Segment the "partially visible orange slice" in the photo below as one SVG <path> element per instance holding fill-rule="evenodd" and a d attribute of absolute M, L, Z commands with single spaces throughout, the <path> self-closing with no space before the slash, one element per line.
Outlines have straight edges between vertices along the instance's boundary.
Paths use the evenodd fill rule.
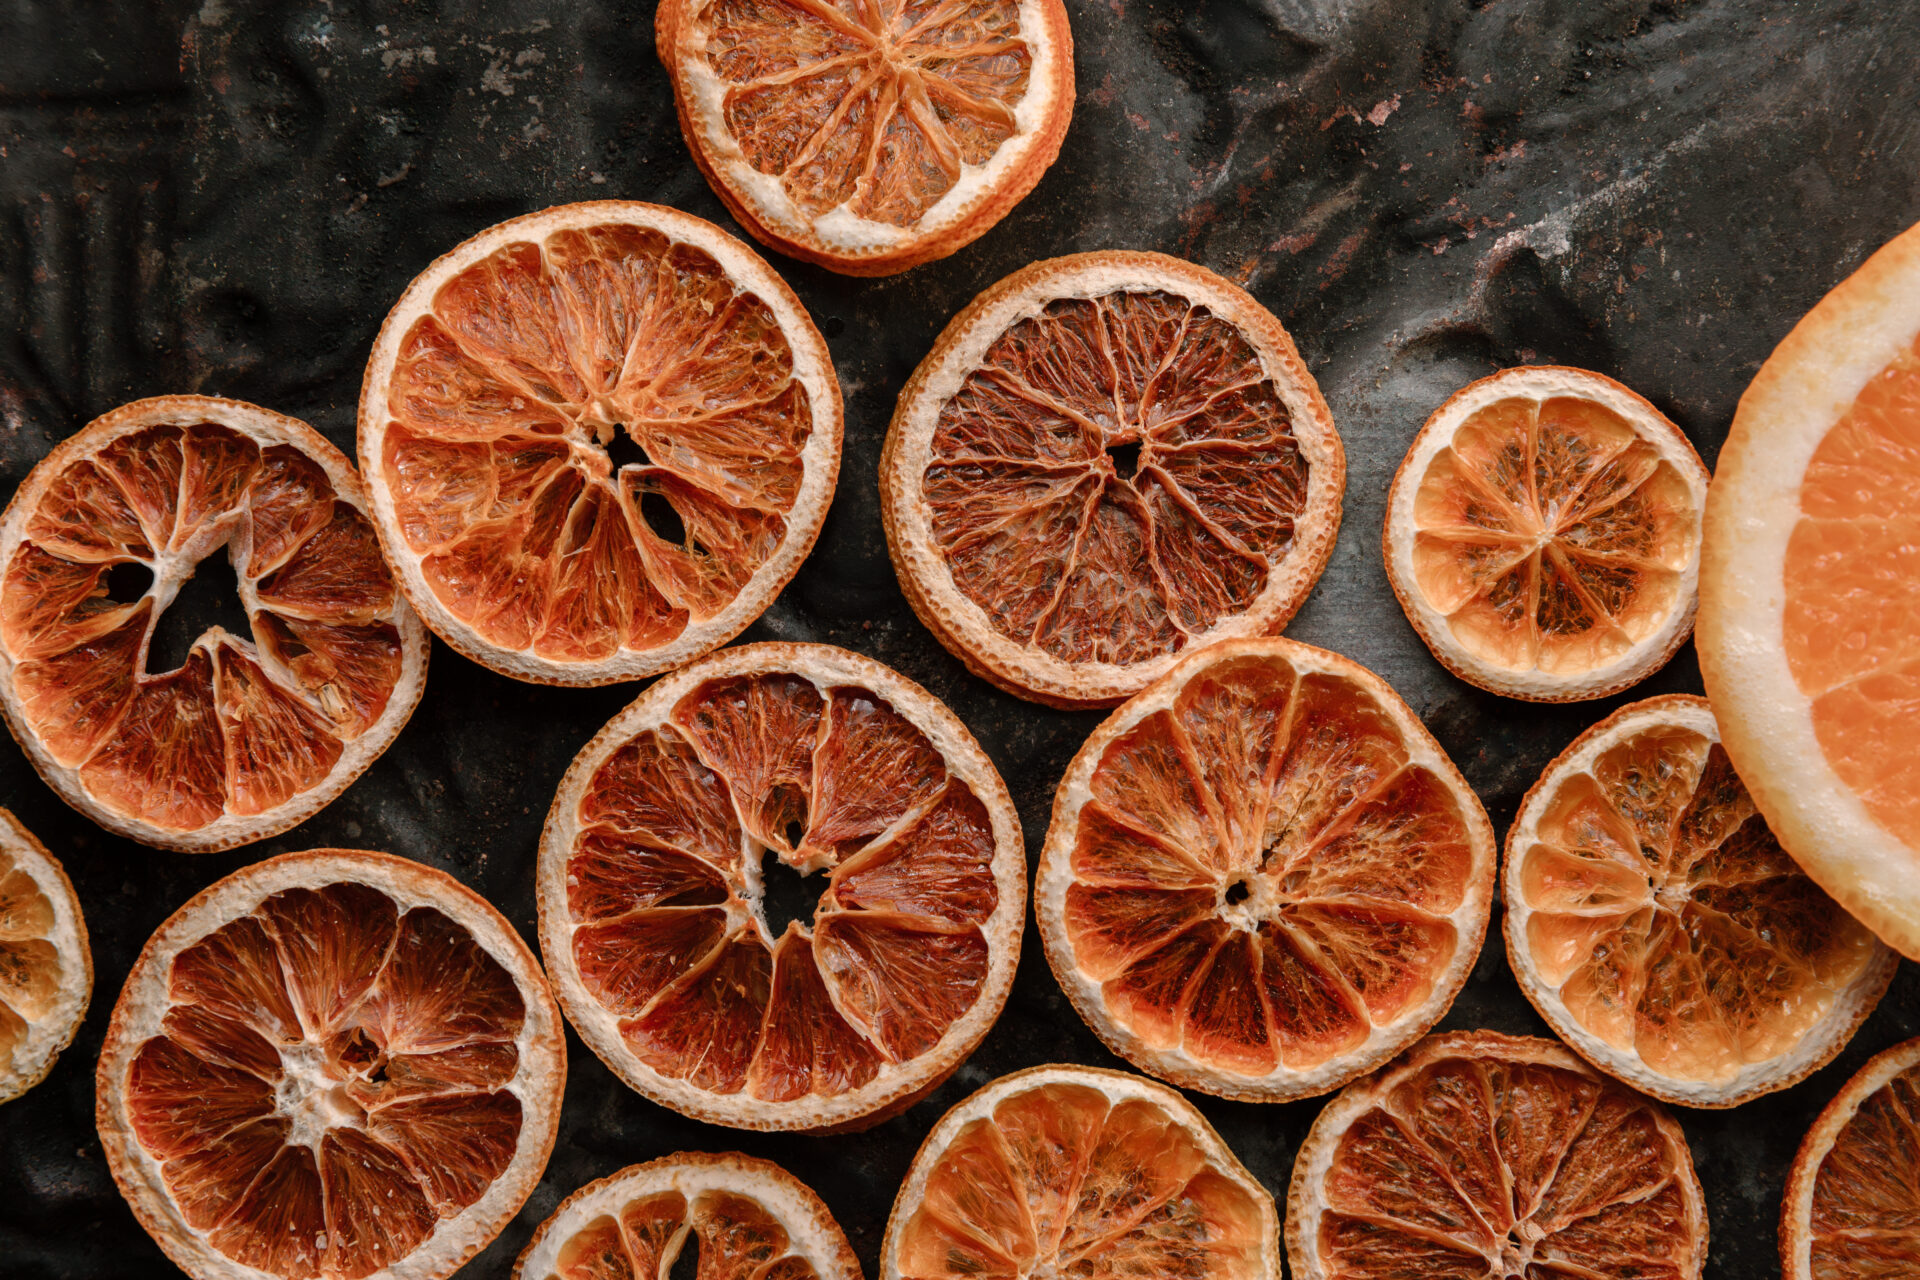
<path fill-rule="evenodd" d="M 58 1055 L 71 1043 L 84 1018 L 92 990 L 91 953 L 80 903 L 62 867 L 7 809 L 0 809 L 0 1104 L 18 1097 L 45 1078 Z"/>
<path fill-rule="evenodd" d="M 1896 1280 L 1920 1274 L 1920 1190 L 1920 1050 L 1920 1038 L 1896 1045 L 1873 1058 L 1848 1081 L 1811 1126 L 1793 1161 L 1782 1203 L 1779 1236 L 1783 1280 Z"/>

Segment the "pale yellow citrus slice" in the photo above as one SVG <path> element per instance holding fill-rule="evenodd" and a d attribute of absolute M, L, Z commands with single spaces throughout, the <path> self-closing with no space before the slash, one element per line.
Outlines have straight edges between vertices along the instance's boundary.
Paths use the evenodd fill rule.
<path fill-rule="evenodd" d="M 0 1104 L 18 1097 L 45 1078 L 58 1055 L 71 1043 L 84 1018 L 92 990 L 91 952 L 80 903 L 61 865 L 11 812 L 0 808 Z"/>

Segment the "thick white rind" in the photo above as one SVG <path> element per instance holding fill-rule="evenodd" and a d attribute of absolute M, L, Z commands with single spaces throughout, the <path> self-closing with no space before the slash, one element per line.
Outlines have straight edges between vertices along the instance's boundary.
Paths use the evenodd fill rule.
<path fill-rule="evenodd" d="M 44 938 L 53 945 L 61 963 L 61 978 L 52 1008 L 38 1018 L 27 1022 L 26 1038 L 13 1048 L 10 1060 L 0 1060 L 0 1104 L 20 1096 L 45 1077 L 58 1055 L 71 1044 L 89 1006 L 92 988 L 92 970 L 89 943 L 78 899 L 61 866 L 9 811 L 0 808 L 0 849 L 32 880 L 51 906 L 54 926 Z"/>

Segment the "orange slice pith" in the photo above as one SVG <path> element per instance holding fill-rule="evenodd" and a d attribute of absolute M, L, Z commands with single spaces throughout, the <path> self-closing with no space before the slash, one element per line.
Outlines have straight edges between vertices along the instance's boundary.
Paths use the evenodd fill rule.
<path fill-rule="evenodd" d="M 8 810 L 0 809 L 0 1103 L 15 1099 L 46 1077 L 59 1053 L 70 1044 L 84 1018 L 90 1000 L 92 981 L 91 952 L 78 898 L 62 867 Z"/>
<path fill-rule="evenodd" d="M 1060 0 L 992 0 L 963 4 L 930 4 L 920 0 L 665 0 L 656 15 L 657 46 L 674 85 L 681 127 L 695 160 L 727 207 L 755 237 L 776 249 L 850 275 L 884 275 L 949 254 L 983 234 L 1032 188 L 1060 149 L 1073 104 L 1072 46 L 1066 10 Z"/>
<path fill-rule="evenodd" d="M 97 419 L 42 459 L 0 519 L 0 710 L 37 769 L 61 797 L 105 828 L 149 844 L 194 852 L 221 850 L 284 831 L 332 800 L 380 754 L 404 725 L 424 686 L 427 638 L 379 555 L 361 482 L 345 458 L 306 424 L 251 405 L 195 395 L 136 401 Z M 160 617 L 199 563 L 226 548 L 252 635 L 210 628 L 172 672 L 148 671 L 148 648 Z M 108 575 L 119 565 L 145 568 L 151 583 L 134 599 L 115 600 Z"/>
<path fill-rule="evenodd" d="M 1793 1161 L 1782 1203 L 1779 1238 L 1783 1280 L 1892 1280 L 1920 1273 L 1920 1234 L 1914 1229 L 1920 1206 L 1915 1191 L 1920 1175 L 1920 1038 L 1899 1044 L 1874 1057 L 1851 1078 L 1811 1126 Z"/>
<path fill-rule="evenodd" d="M 1505 370 L 1457 391 L 1422 427 L 1391 484 L 1383 547 L 1389 578 L 1409 618 L 1435 656 L 1456 675 L 1493 692 L 1538 702 L 1596 698 L 1629 686 L 1665 664 L 1689 634 L 1695 610 L 1701 516 L 1708 474 L 1686 437 L 1652 405 L 1612 379 L 1585 370 L 1534 365 Z"/>
<path fill-rule="evenodd" d="M 584 1040 L 632 1087 L 695 1118 L 754 1129 L 841 1126 L 899 1108 L 945 1077 L 976 1045 L 1004 1004 L 1017 957 L 1024 906 L 1024 857 L 1018 822 L 1003 783 L 958 720 L 923 691 L 881 665 L 826 645 L 758 644 L 727 650 L 655 684 L 582 750 L 560 786 L 542 838 L 537 888 L 542 945 L 563 1008 Z M 776 936 L 765 909 L 764 853 L 791 870 L 828 873 L 810 923 L 795 918 Z"/>
<path fill-rule="evenodd" d="M 705 1280 L 860 1280 L 860 1268 L 840 1228 L 816 1194 L 776 1164 L 740 1154 L 681 1153 L 624 1169 L 586 1186 L 567 1198 L 540 1227 L 516 1263 L 513 1280 L 655 1280 L 681 1268 Z M 696 1260 L 691 1270 L 684 1269 L 689 1250 Z"/>
<path fill-rule="evenodd" d="M 163 924 L 141 953 L 115 1007 L 97 1070 L 97 1121 L 109 1166 L 142 1224 L 175 1262 L 197 1278 L 261 1273 L 278 1277 L 446 1276 L 483 1247 L 516 1212 L 543 1170 L 556 1133 L 566 1060 L 558 1016 L 531 953 L 493 907 L 442 872 L 384 854 L 317 849 L 259 862 L 209 887 Z"/>
<path fill-rule="evenodd" d="M 1556 1042 L 1476 1032 L 1431 1036 L 1382 1072 L 1348 1087 L 1322 1110 L 1296 1158 L 1287 1201 L 1286 1245 L 1293 1280 L 1385 1280 L 1416 1276 L 1438 1280 L 1551 1280 L 1630 1276 L 1645 1280 L 1698 1280 L 1707 1254 L 1707 1221 L 1703 1197 L 1681 1128 L 1661 1106 L 1599 1075 Z"/>
<path fill-rule="evenodd" d="M 1224 638 L 1274 633 L 1293 615 L 1323 570 L 1338 532 L 1345 457 L 1326 404 L 1280 323 L 1242 290 L 1201 267 L 1157 254 L 1103 251 L 1036 263 L 988 288 L 950 323 L 902 391 L 881 461 L 883 518 L 900 583 L 918 615 L 969 667 L 1011 692 L 1057 706 L 1110 706 L 1149 683 L 1192 648 Z"/>
<path fill-rule="evenodd" d="M 1725 1107 L 1789 1086 L 1836 1055 L 1886 991 L 1897 957 L 1803 875 L 1774 838 L 1730 765 L 1706 700 L 1675 694 L 1631 704 L 1582 734 L 1547 769 L 1524 801 L 1508 834 L 1504 882 L 1508 952 L 1523 991 L 1562 1038 L 1600 1068 L 1655 1096 L 1687 1105 Z"/>
<path fill-rule="evenodd" d="M 1476 796 L 1412 713 L 1377 676 L 1335 654 L 1278 638 L 1226 642 L 1195 654 L 1115 712 L 1087 741 L 1062 778 L 1035 882 L 1035 913 L 1050 964 L 1076 1008 L 1108 1045 L 1141 1068 L 1187 1088 L 1252 1100 L 1278 1101 L 1326 1091 L 1386 1060 L 1438 1021 L 1467 977 L 1487 927 L 1495 859 L 1492 830 Z"/>
<path fill-rule="evenodd" d="M 1280 1272 L 1274 1202 L 1191 1104 L 1171 1089 L 1126 1073 L 1064 1065 L 1033 1068 L 1002 1077 L 952 1108 L 925 1139 L 894 1202 L 882 1247 L 881 1280 L 1013 1280 L 1017 1277 L 1064 1275 L 1156 1276 L 1192 1280 L 1277 1280 Z"/>
<path fill-rule="evenodd" d="M 390 312 L 369 361 L 359 409 L 359 445 L 382 543 L 402 586 L 429 626 L 465 655 L 522 680 L 582 685 L 638 678 L 677 666 L 733 637 L 767 607 L 814 543 L 835 484 L 841 441 L 841 396 L 825 344 L 792 291 L 746 246 L 700 219 L 642 202 L 605 201 L 558 207 L 496 225 L 444 255 L 419 275 Z M 616 466 L 607 451 L 622 432 L 643 458 Z"/>

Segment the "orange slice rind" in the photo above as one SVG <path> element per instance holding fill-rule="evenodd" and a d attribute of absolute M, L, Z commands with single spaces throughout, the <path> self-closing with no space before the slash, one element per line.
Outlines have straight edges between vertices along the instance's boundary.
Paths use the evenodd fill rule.
<path fill-rule="evenodd" d="M 71 1044 L 89 1005 L 92 986 L 91 951 L 78 897 L 60 864 L 11 812 L 0 808 L 0 1104 L 18 1097 L 46 1078 L 59 1054 Z"/>

